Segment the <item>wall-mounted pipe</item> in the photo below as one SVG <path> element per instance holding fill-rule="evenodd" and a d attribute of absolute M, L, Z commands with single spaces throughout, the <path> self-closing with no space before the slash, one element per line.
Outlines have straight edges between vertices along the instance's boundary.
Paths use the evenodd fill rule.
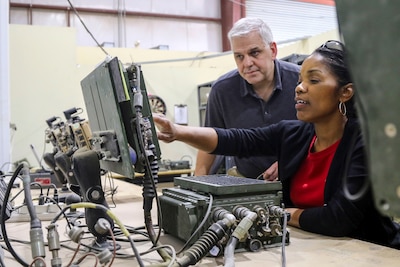
<path fill-rule="evenodd" d="M 195 16 L 177 15 L 173 14 L 153 13 L 147 12 L 129 11 L 127 10 L 124 14 L 128 17 L 143 17 L 162 18 L 182 20 L 191 20 L 212 22 L 221 23 L 221 19 L 219 18 L 205 17 Z M 63 11 L 68 12 L 69 15 L 70 7 L 68 6 L 47 5 L 41 4 L 34 4 L 16 3 L 10 2 L 10 8 L 23 8 L 27 9 L 31 12 L 36 9 L 39 9 L 53 11 Z M 120 11 L 117 9 L 103 9 L 95 8 L 77 7 L 75 8 L 78 12 L 87 13 L 106 14 L 118 15 Z"/>

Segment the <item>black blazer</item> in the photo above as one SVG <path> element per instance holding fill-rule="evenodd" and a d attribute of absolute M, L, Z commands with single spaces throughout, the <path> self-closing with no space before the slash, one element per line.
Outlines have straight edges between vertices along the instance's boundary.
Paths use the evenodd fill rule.
<path fill-rule="evenodd" d="M 375 206 L 370 186 L 368 185 L 366 192 L 358 199 L 352 200 L 345 195 L 345 190 L 353 195 L 358 193 L 369 180 L 365 148 L 359 124 L 355 119 L 349 119 L 345 127 L 344 133 L 333 159 L 326 181 L 324 196 L 324 206 L 305 209 L 301 215 L 299 221 L 301 228 L 310 232 L 331 236 L 348 236 L 392 247 L 400 248 L 400 238 L 399 225 L 393 222 L 390 218 L 379 213 Z M 307 155 L 310 144 L 315 132 L 313 124 L 300 121 L 282 121 L 268 127 L 248 129 L 216 129 L 218 136 L 218 145 L 213 153 L 217 154 L 243 156 L 258 155 L 277 155 L 279 164 L 279 177 L 282 183 L 283 191 L 283 201 L 287 207 L 294 207 L 290 197 L 290 186 L 292 178 Z"/>

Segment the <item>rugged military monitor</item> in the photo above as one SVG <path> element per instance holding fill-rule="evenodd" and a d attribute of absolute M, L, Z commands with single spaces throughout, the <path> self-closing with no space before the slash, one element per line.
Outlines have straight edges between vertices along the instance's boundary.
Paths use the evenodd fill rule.
<path fill-rule="evenodd" d="M 149 155 L 143 151 L 153 148 L 154 156 L 160 160 L 160 151 L 142 73 L 139 65 L 132 65 L 128 68 L 124 68 L 116 56 L 110 60 L 106 60 L 99 65 L 81 81 L 81 85 L 92 135 L 91 141 L 92 149 L 98 152 L 100 156 L 100 165 L 102 169 L 114 172 L 129 178 L 134 178 L 136 172 L 144 172 L 146 165 L 146 157 Z"/>

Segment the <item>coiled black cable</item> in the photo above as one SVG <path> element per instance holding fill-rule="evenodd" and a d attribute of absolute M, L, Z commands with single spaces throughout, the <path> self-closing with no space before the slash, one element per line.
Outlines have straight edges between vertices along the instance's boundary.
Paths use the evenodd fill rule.
<path fill-rule="evenodd" d="M 5 224 L 6 204 L 8 201 L 13 185 L 14 182 L 18 176 L 24 165 L 25 164 L 20 164 L 16 169 L 11 177 L 4 196 L 4 200 L 3 204 L 1 208 L 1 228 L 4 240 L 5 243 L 9 251 L 15 259 L 16 260 L 23 266 L 27 267 L 30 265 L 22 259 L 16 252 L 13 248 L 8 238 L 6 229 Z"/>

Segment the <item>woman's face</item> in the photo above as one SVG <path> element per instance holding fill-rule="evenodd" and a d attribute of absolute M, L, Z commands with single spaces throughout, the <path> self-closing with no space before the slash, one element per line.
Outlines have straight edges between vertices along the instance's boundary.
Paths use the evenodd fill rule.
<path fill-rule="evenodd" d="M 295 99 L 296 101 L 295 107 L 297 111 L 297 118 L 303 121 L 315 123 L 329 121 L 332 116 L 341 116 L 338 107 L 340 94 L 339 96 L 338 82 L 336 76 L 332 73 L 323 57 L 319 54 L 313 54 L 305 60 L 302 65 L 299 77 L 299 83 L 295 89 L 296 95 Z"/>

